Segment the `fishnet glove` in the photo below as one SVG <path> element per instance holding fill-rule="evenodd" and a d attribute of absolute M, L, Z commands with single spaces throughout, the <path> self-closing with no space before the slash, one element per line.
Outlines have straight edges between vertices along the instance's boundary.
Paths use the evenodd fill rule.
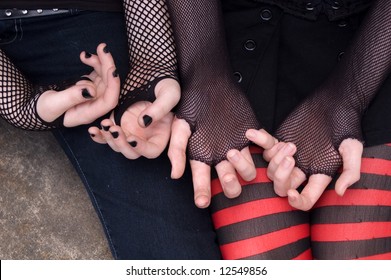
<path fill-rule="evenodd" d="M 54 128 L 63 124 L 64 114 L 52 122 L 47 122 L 41 119 L 37 112 L 37 102 L 42 93 L 48 90 L 60 90 L 60 86 L 47 86 L 43 87 L 35 86 L 25 78 L 21 72 L 16 68 L 2 50 L 0 50 L 0 113 L 2 118 L 3 118 L 11 124 L 17 127 L 28 130 L 45 130 Z"/>
<path fill-rule="evenodd" d="M 333 74 L 316 92 L 293 111 L 279 128 L 276 135 L 280 140 L 293 143 L 297 145 L 296 164 L 307 176 L 318 173 L 333 176 L 337 170 L 343 163 L 338 148 L 343 140 L 349 138 L 363 141 L 361 129 L 361 119 L 380 86 L 389 73 L 391 64 L 391 22 L 389 18 L 391 11 L 391 5 L 385 0 L 380 0 L 375 2 L 357 34 L 356 38 Z"/>
<path fill-rule="evenodd" d="M 123 0 L 128 39 L 130 64 L 131 69 L 126 79 L 121 92 L 119 104 L 115 111 L 115 122 L 119 125 L 122 116 L 129 106 L 139 101 L 148 101 L 152 102 L 156 99 L 155 92 L 155 87 L 159 81 L 165 78 L 177 79 L 177 65 L 174 40 L 170 20 L 165 1 L 159 0 Z"/>
<path fill-rule="evenodd" d="M 182 90 L 182 97 L 177 109 L 176 116 L 187 121 L 190 126 L 192 134 L 189 140 L 188 149 L 190 159 L 200 161 L 213 166 L 226 159 L 227 152 L 231 149 L 242 149 L 250 143 L 245 136 L 246 129 L 259 127 L 256 119 L 246 98 L 241 90 L 233 81 L 232 73 L 226 45 L 221 12 L 220 1 L 214 0 L 184 1 L 176 0 L 167 0 L 176 41 Z"/>

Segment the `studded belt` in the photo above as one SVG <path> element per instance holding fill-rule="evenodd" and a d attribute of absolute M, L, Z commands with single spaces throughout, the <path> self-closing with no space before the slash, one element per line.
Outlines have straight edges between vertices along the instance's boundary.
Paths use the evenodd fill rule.
<path fill-rule="evenodd" d="M 65 9 L 57 9 L 53 8 L 55 9 L 0 9 L 0 20 L 9 19 L 27 18 L 31 17 L 46 16 L 62 14 L 70 13 L 71 10 Z"/>

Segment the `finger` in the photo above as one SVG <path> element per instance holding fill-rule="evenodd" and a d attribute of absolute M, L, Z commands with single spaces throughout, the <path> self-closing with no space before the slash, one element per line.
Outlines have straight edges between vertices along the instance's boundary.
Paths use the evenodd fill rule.
<path fill-rule="evenodd" d="M 89 133 L 92 140 L 97 143 L 102 144 L 107 144 L 107 143 L 102 134 L 99 128 L 94 126 L 95 127 L 91 127 L 88 129 L 88 133 Z"/>
<path fill-rule="evenodd" d="M 232 150 L 228 151 L 227 156 L 228 161 L 230 162 L 234 169 L 245 181 L 249 181 L 253 180 L 256 176 L 256 168 L 251 156 L 248 146 L 241 151 L 236 150 Z"/>
<path fill-rule="evenodd" d="M 98 45 L 97 50 L 97 54 L 101 63 L 99 68 L 94 68 L 94 69 L 102 78 L 104 83 L 108 85 L 108 81 L 107 79 L 108 75 L 106 74 L 110 68 L 115 68 L 114 60 L 110 52 L 108 46 L 104 43 L 102 43 Z"/>
<path fill-rule="evenodd" d="M 136 159 L 140 157 L 140 153 L 135 149 L 133 144 L 128 142 L 127 139 L 128 138 L 125 134 L 120 126 L 119 126 L 114 125 L 110 127 L 109 131 L 113 140 L 112 140 L 118 152 L 122 153 L 126 158 L 131 159 Z"/>
<path fill-rule="evenodd" d="M 211 198 L 211 171 L 210 166 L 204 163 L 194 160 L 190 160 L 190 164 L 192 173 L 194 193 L 194 200 L 197 207 L 201 208 L 205 208 L 209 206 Z"/>
<path fill-rule="evenodd" d="M 257 130 L 253 129 L 249 129 L 246 133 L 246 137 L 251 141 L 266 150 L 271 149 L 274 145 L 278 143 L 278 140 L 271 135 L 265 130 L 263 129 Z"/>
<path fill-rule="evenodd" d="M 120 92 L 120 81 L 119 76 L 114 65 L 113 67 L 108 68 L 106 72 L 106 78 L 107 84 L 103 97 L 99 99 L 102 104 L 102 112 L 105 113 L 109 110 L 114 109 L 115 107 L 118 103 Z"/>
<path fill-rule="evenodd" d="M 221 185 L 223 190 L 226 197 L 230 198 L 234 198 L 239 196 L 241 192 L 241 185 L 235 171 L 235 169 L 232 164 L 228 161 L 227 160 L 223 160 L 223 161 L 219 163 L 215 166 Z"/>
<path fill-rule="evenodd" d="M 139 154 L 149 159 L 152 159 L 157 157 L 162 153 L 166 146 L 167 142 L 168 141 L 163 141 L 161 137 L 157 137 L 153 139 L 152 142 L 150 139 L 146 140 L 139 137 L 135 135 L 131 135 L 126 138 L 127 142 L 128 143 L 132 146 L 133 150 Z M 159 142 L 156 143 L 154 141 L 155 139 Z"/>
<path fill-rule="evenodd" d="M 277 169 L 282 161 L 282 160 L 288 156 L 293 156 L 296 151 L 296 147 L 294 144 L 290 143 L 284 143 L 283 147 L 278 151 L 270 161 L 268 166 L 267 173 L 268 177 L 272 180 L 274 180 L 275 174 Z"/>
<path fill-rule="evenodd" d="M 293 207 L 305 211 L 307 211 L 311 209 L 320 197 L 332 179 L 331 177 L 326 175 L 320 174 L 310 175 L 307 185 L 304 188 L 300 194 L 296 190 L 292 189 L 288 190 L 287 194 L 289 203 Z"/>
<path fill-rule="evenodd" d="M 77 105 L 88 101 L 93 99 L 96 94 L 95 89 L 90 83 L 81 86 L 79 85 L 75 85 L 65 90 L 61 91 L 52 91 L 52 90 L 44 92 L 39 98 L 37 102 L 37 112 L 43 120 L 48 122 L 52 122 L 71 108 Z"/>
<path fill-rule="evenodd" d="M 345 193 L 346 189 L 359 180 L 360 178 L 361 161 L 363 150 L 363 144 L 357 140 L 353 139 L 345 139 L 341 144 L 339 149 L 343 162 L 343 170 L 340 176 L 336 182 L 335 189 L 338 195 L 342 196 Z"/>
<path fill-rule="evenodd" d="M 287 196 L 287 192 L 291 187 L 291 176 L 292 176 L 295 165 L 295 161 L 292 157 L 286 156 L 281 162 L 279 166 L 278 166 L 274 175 L 273 182 L 274 190 L 276 194 L 282 197 L 283 197 Z"/>
<path fill-rule="evenodd" d="M 97 55 L 89 53 L 89 52 L 84 51 L 80 53 L 80 58 L 81 62 L 95 69 L 98 69 L 100 73 L 100 69 L 101 63 L 99 58 Z M 98 74 L 99 76 L 99 73 Z"/>
<path fill-rule="evenodd" d="M 180 88 L 179 84 L 176 80 L 169 78 L 161 80 L 157 85 L 155 89 L 156 99 L 153 103 L 140 113 L 138 120 L 140 126 L 143 127 L 149 126 L 153 121 L 157 121 L 161 119 L 166 115 L 176 106 L 179 101 L 180 97 Z"/>
<path fill-rule="evenodd" d="M 119 148 L 118 148 L 113 136 L 110 132 L 110 128 L 115 125 L 114 124 L 110 119 L 103 119 L 101 123 L 101 134 L 102 136 L 110 147 L 116 152 L 120 152 Z"/>
<path fill-rule="evenodd" d="M 283 142 L 278 142 L 278 143 L 274 145 L 271 149 L 265 150 L 264 149 L 263 155 L 263 159 L 264 157 L 265 161 L 270 162 L 272 159 L 277 153 L 279 151 L 284 147 L 285 143 Z"/>
<path fill-rule="evenodd" d="M 191 134 L 190 127 L 185 120 L 181 119 L 174 118 L 170 140 L 169 148 L 168 152 L 168 156 L 172 165 L 171 178 L 175 179 L 180 178 L 183 174 L 185 169 L 186 163 L 186 152 L 187 144 Z"/>

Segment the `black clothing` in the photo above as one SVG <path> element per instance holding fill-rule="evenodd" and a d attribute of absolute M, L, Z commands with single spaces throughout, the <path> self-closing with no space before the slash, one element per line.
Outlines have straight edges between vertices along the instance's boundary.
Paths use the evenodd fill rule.
<path fill-rule="evenodd" d="M 4 8 L 33 9 L 42 9 L 63 8 L 68 9 L 68 8 L 84 10 L 101 11 L 108 11 L 106 12 L 115 11 L 123 11 L 122 0 L 109 0 L 111 1 L 103 0 L 85 0 L 81 1 L 73 0 L 50 0 L 32 1 L 24 0 L 26 1 L 5 0 L 0 1 L 0 8 Z"/>
<path fill-rule="evenodd" d="M 345 14 L 339 16 L 337 20 L 330 21 L 324 12 L 318 14 L 316 20 L 310 20 L 294 15 L 281 7 L 282 2 L 290 3 L 293 1 L 276 1 L 280 6 L 262 3 L 258 1 L 244 0 L 240 1 L 228 0 L 222 0 L 229 48 L 232 63 L 236 77 L 247 94 L 258 118 L 269 132 L 274 132 L 291 111 L 307 96 L 312 93 L 332 72 L 345 51 L 364 17 L 366 10 L 362 11 L 363 6 L 359 5 Z M 365 145 L 369 146 L 391 142 L 391 115 L 388 110 L 391 106 L 391 80 L 389 77 L 381 88 L 364 116 L 362 123 Z M 364 1 L 355 1 L 360 4 Z M 298 3 L 304 1 L 294 1 Z"/>

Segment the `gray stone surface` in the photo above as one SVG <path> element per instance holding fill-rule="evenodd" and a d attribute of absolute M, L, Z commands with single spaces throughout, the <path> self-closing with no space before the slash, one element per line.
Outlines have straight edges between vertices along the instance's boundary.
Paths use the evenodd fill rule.
<path fill-rule="evenodd" d="M 50 132 L 30 132 L 14 128 L 0 119 L 0 259 L 112 259 L 111 255 L 101 226 L 82 183 L 63 152 Z"/>

